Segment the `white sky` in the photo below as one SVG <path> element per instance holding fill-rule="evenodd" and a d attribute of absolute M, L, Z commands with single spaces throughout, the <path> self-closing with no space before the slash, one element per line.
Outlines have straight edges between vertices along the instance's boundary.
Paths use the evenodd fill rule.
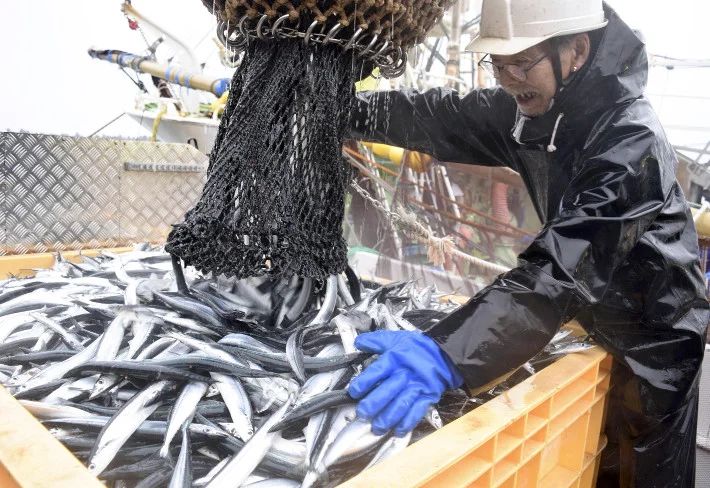
<path fill-rule="evenodd" d="M 128 29 L 126 19 L 120 11 L 121 0 L 63 0 L 4 1 L 0 2 L 0 17 L 4 20 L 0 33 L 0 130 L 26 130 L 36 132 L 88 135 L 124 111 L 133 108 L 137 89 L 115 65 L 90 58 L 86 52 L 89 47 L 142 53 L 146 46 L 139 34 Z M 611 4 L 631 27 L 643 31 L 649 52 L 683 58 L 710 59 L 710 43 L 707 38 L 710 3 L 698 0 L 610 0 Z M 678 68 L 672 71 L 661 68 L 652 68 L 647 93 L 674 143 L 704 145 L 710 138 L 710 125 L 705 114 L 710 114 L 710 68 Z M 199 0 L 133 0 L 133 6 L 196 48 L 201 59 L 206 59 L 215 48 L 211 38 L 214 34 L 214 21 Z M 134 137 L 147 134 L 135 123 L 126 118 L 101 133 Z M 206 71 L 218 76 L 229 76 L 229 72 L 217 64 Z"/>

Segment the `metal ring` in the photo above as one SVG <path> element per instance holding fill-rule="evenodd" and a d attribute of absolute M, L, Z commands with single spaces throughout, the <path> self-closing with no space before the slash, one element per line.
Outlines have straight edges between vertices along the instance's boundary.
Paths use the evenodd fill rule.
<path fill-rule="evenodd" d="M 239 66 L 240 64 L 240 52 L 235 52 L 235 53 L 229 56 L 225 56 L 224 58 L 224 62 L 223 64 L 230 68 L 235 68 Z"/>
<path fill-rule="evenodd" d="M 363 57 L 370 52 L 377 41 L 378 37 L 378 34 L 374 34 L 371 40 L 368 44 L 363 50 L 358 53 L 358 58 L 362 58 Z M 361 45 L 358 41 L 355 46 L 355 50 L 361 47 Z"/>
<path fill-rule="evenodd" d="M 381 73 L 388 78 L 395 78 L 401 76 L 405 72 L 407 64 L 407 54 L 398 45 L 398 49 L 401 54 L 398 58 L 398 65 L 392 65 L 385 67 L 381 67 Z"/>
<path fill-rule="evenodd" d="M 218 32 L 218 37 L 223 41 L 223 45 L 227 48 L 231 50 L 237 51 L 241 51 L 247 43 L 247 40 L 237 31 L 230 33 L 227 25 L 223 22 L 221 22 L 221 27 L 222 27 Z M 234 40 L 229 39 L 233 33 L 236 36 Z M 222 34 L 220 37 L 219 33 L 220 30 L 221 30 Z M 223 33 L 226 31 L 226 34 Z"/>
<path fill-rule="evenodd" d="M 222 21 L 220 21 L 217 25 L 216 33 L 219 41 L 225 46 L 226 46 L 227 40 L 225 33 L 227 29 L 226 23 Z"/>
<path fill-rule="evenodd" d="M 398 64 L 404 52 L 400 45 L 395 45 L 397 46 L 392 46 L 392 51 L 385 53 L 385 57 L 389 56 L 394 53 L 394 55 L 389 62 L 385 63 L 385 67 L 389 68 L 393 68 L 398 65 Z"/>
<path fill-rule="evenodd" d="M 402 54 L 402 51 L 400 47 L 394 45 L 389 48 L 391 49 L 382 54 L 382 58 L 376 61 L 377 65 L 383 70 L 392 70 L 397 66 Z"/>
<path fill-rule="evenodd" d="M 244 37 L 241 33 L 236 33 L 235 36 L 236 36 L 234 40 L 228 42 L 228 46 L 232 50 L 237 52 L 241 51 L 245 48 L 248 43 L 248 37 Z"/>
<path fill-rule="evenodd" d="M 385 52 L 390 45 L 390 40 L 386 39 L 382 44 L 382 46 L 373 54 L 366 59 L 371 60 L 373 60 L 379 56 L 384 52 Z"/>
<path fill-rule="evenodd" d="M 343 27 L 341 23 L 340 22 L 336 22 L 336 23 L 329 31 L 324 39 L 323 38 L 322 44 L 325 45 L 329 43 L 333 38 Z"/>
<path fill-rule="evenodd" d="M 394 57 L 390 58 L 393 52 L 396 52 L 396 46 L 390 46 L 388 50 L 386 50 L 379 56 L 373 61 L 382 68 L 391 67 L 395 65 Z"/>
<path fill-rule="evenodd" d="M 262 30 L 261 30 L 264 23 L 268 18 L 268 16 L 266 15 L 262 15 L 257 24 L 256 29 L 256 34 L 258 38 L 259 39 L 263 41 L 267 40 L 270 38 L 262 34 Z"/>
<path fill-rule="evenodd" d="M 256 37 L 261 40 L 292 38 L 301 38 L 306 46 L 312 42 L 323 44 L 333 43 L 338 45 L 345 51 L 353 49 L 357 52 L 358 58 L 363 58 L 373 62 L 380 70 L 384 77 L 393 78 L 400 76 L 406 71 L 407 61 L 407 54 L 400 46 L 394 45 L 390 39 L 386 39 L 378 44 L 379 34 L 373 34 L 365 47 L 364 42 L 366 35 L 363 28 L 358 27 L 352 36 L 348 41 L 336 37 L 344 27 L 338 20 L 323 38 L 322 34 L 326 23 L 321 23 L 320 35 L 313 37 L 314 32 L 319 23 L 316 19 L 311 23 L 304 33 L 298 30 L 301 23 L 299 18 L 295 29 L 283 26 L 291 17 L 287 14 L 278 17 L 271 27 L 264 28 L 264 24 L 269 17 L 263 13 L 258 20 L 254 29 L 249 28 L 248 21 L 253 20 L 246 16 L 241 18 L 235 30 L 230 34 L 227 23 L 220 21 L 217 26 L 217 37 L 226 47 L 237 52 L 243 51 L 244 47 L 248 44 L 250 37 Z M 234 35 L 234 40 L 230 39 Z"/>
<path fill-rule="evenodd" d="M 230 35 L 227 22 L 220 21 L 217 27 L 217 35 L 218 39 L 222 44 L 226 48 L 233 50 L 241 50 L 246 43 L 240 36 L 239 33 L 234 34 L 237 36 L 235 40 L 230 40 Z"/>
<path fill-rule="evenodd" d="M 355 43 L 360 36 L 363 32 L 363 28 L 358 28 L 354 34 L 348 42 L 343 49 L 346 51 L 352 48 Z"/>
<path fill-rule="evenodd" d="M 281 32 L 279 29 L 281 25 L 282 24 L 289 18 L 289 14 L 285 14 L 277 19 L 274 23 L 271 29 L 272 36 L 273 38 L 282 39 L 283 37 Z"/>
<path fill-rule="evenodd" d="M 309 44 L 310 38 L 313 32 L 313 31 L 318 24 L 318 20 L 314 20 L 307 29 L 304 36 L 303 41 L 306 46 Z"/>
<path fill-rule="evenodd" d="M 249 19 L 246 15 L 239 20 L 238 27 L 240 34 L 246 39 L 248 39 L 249 35 L 249 33 L 247 29 L 244 25 L 247 20 L 249 20 Z"/>

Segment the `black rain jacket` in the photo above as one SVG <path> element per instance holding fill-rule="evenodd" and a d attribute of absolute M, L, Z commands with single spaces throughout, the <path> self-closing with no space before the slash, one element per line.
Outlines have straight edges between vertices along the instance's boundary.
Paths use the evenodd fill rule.
<path fill-rule="evenodd" d="M 422 93 L 412 90 L 360 93 L 351 120 L 351 137 L 391 144 L 430 154 L 438 160 L 490 166 L 507 166 L 521 174 L 544 227 L 527 250 L 520 255 L 517 268 L 503 274 L 463 306 L 427 332 L 453 360 L 472 390 L 514 370 L 542 349 L 564 323 L 576 317 L 592 338 L 616 358 L 606 431 L 608 442 L 598 486 L 694 487 L 698 385 L 708 319 L 708 304 L 698 257 L 698 240 L 689 208 L 675 176 L 678 161 L 648 100 L 642 96 L 648 73 L 645 45 L 614 11 L 605 5 L 608 27 L 596 33 L 595 50 L 579 72 L 566 81 L 552 108 L 544 115 L 526 121 L 516 143 L 512 130 L 518 119 L 515 101 L 500 88 L 478 89 L 464 96 L 450 89 L 433 89 Z M 562 113 L 552 152 L 547 151 L 555 124 Z"/>

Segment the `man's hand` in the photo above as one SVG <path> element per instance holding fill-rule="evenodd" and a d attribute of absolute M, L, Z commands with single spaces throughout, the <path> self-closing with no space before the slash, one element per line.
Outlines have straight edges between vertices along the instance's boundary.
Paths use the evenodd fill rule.
<path fill-rule="evenodd" d="M 357 406 L 357 413 L 359 417 L 372 420 L 373 433 L 380 435 L 393 428 L 396 436 L 403 436 L 413 430 L 426 413 L 431 404 L 437 403 L 445 390 L 460 387 L 464 380 L 449 358 L 432 339 L 422 333 L 410 331 L 377 331 L 359 335 L 355 341 L 355 346 L 362 351 L 379 354 L 379 358 L 351 382 L 349 392 L 354 399 L 362 399 Z"/>

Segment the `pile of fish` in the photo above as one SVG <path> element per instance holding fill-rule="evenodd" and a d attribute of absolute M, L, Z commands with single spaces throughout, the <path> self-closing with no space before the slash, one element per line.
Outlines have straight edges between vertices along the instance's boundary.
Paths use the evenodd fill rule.
<path fill-rule="evenodd" d="M 420 289 L 411 282 L 398 282 L 383 286 L 358 280 L 354 273 L 330 277 L 319 290 L 310 279 L 272 280 L 264 277 L 238 280 L 200 275 L 190 268 L 183 269 L 162 250 L 142 243 L 131 252 L 119 254 L 105 253 L 77 264 L 58 256 L 51 270 L 37 270 L 35 277 L 0 281 L 0 382 L 103 482 L 115 487 L 287 487 L 334 486 L 405 448 L 412 441 L 443 425 L 438 410 L 432 407 L 414 434 L 400 438 L 372 433 L 370 422 L 355 417 L 355 403 L 346 392 L 350 380 L 376 358 L 353 347 L 356 335 L 373 330 L 419 330 L 430 326 L 456 307 L 431 288 Z M 481 396 L 472 399 L 461 390 L 448 393 L 438 406 L 445 420 L 453 420 L 514 383 L 512 379 Z M 535 372 L 535 368 L 565 353 L 591 346 L 562 332 L 537 358 L 519 371 L 517 382 Z"/>

